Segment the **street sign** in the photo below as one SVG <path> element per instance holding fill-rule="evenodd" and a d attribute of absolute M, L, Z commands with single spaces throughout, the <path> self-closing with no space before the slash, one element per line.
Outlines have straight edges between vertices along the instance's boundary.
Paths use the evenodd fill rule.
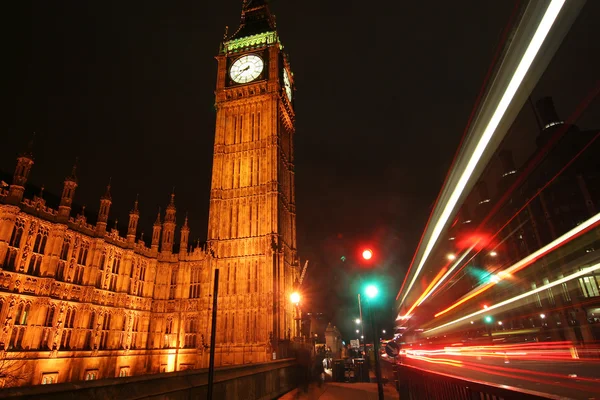
<path fill-rule="evenodd" d="M 358 349 L 360 347 L 360 343 L 358 339 L 354 340 L 350 340 L 351 348 Z"/>
<path fill-rule="evenodd" d="M 394 357 L 398 356 L 400 348 L 398 344 L 395 342 L 391 341 L 387 343 L 385 347 L 385 351 L 389 357 Z"/>

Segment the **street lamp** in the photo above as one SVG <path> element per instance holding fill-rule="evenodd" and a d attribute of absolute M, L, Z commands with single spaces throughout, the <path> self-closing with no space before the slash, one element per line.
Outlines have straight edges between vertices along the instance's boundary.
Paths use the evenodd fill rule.
<path fill-rule="evenodd" d="M 293 292 L 290 296 L 290 301 L 296 305 L 298 305 L 300 301 L 301 297 L 299 293 L 297 292 Z"/>
<path fill-rule="evenodd" d="M 357 328 L 356 333 L 358 334 L 360 332 Z"/>
<path fill-rule="evenodd" d="M 358 318 L 355 320 L 356 324 L 360 324 L 361 323 L 361 319 L 359 318 Z"/>
<path fill-rule="evenodd" d="M 386 332 L 385 328 L 383 331 L 382 329 L 382 333 L 385 334 Z"/>
<path fill-rule="evenodd" d="M 290 300 L 295 306 L 295 314 L 298 316 L 294 319 L 296 319 L 295 328 L 296 332 L 295 333 L 295 337 L 301 337 L 302 335 L 302 322 L 301 317 L 302 319 L 301 311 L 299 305 L 301 298 L 300 294 L 298 292 L 294 292 L 290 294 Z"/>

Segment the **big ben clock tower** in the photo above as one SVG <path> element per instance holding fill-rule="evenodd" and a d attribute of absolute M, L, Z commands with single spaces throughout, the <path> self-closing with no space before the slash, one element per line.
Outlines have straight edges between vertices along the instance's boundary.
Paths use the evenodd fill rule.
<path fill-rule="evenodd" d="M 289 300 L 297 276 L 294 153 L 293 75 L 276 30 L 275 21 L 266 0 L 247 0 L 243 2 L 240 27 L 232 34 L 225 37 L 219 53 L 216 92 L 216 126 L 209 212 L 208 244 L 214 253 L 212 268 L 220 268 L 219 311 L 217 322 L 217 352 L 221 351 L 223 363 L 258 362 L 282 356 L 282 342 L 294 334 L 293 307 Z"/>

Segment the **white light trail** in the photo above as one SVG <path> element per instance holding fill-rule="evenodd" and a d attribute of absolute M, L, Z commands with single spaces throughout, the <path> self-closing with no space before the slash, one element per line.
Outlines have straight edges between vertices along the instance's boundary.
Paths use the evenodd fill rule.
<path fill-rule="evenodd" d="M 492 278 L 490 282 L 479 286 L 463 296 L 450 307 L 436 314 L 436 317 L 449 311 L 468 300 L 474 297 L 475 294 L 480 293 L 486 286 L 490 287 L 490 283 L 496 284 L 527 266 L 536 259 L 547 253 L 554 248 L 559 246 L 568 241 L 583 231 L 600 222 L 600 213 L 599 213 L 582 223 L 545 246 L 539 249 L 533 253 L 517 262 L 505 270 L 501 271 Z"/>
<path fill-rule="evenodd" d="M 571 280 L 594 272 L 600 269 L 600 263 L 589 267 L 585 268 L 580 271 L 542 286 L 538 288 L 490 306 L 483 310 L 478 311 L 450 322 L 428 330 L 425 333 L 431 332 L 448 326 L 462 321 L 484 313 L 487 313 L 491 310 L 507 305 L 531 295 L 538 293 Z"/>
<path fill-rule="evenodd" d="M 471 251 L 475 246 L 476 245 L 473 245 L 462 255 L 446 273 L 434 286 L 426 296 L 419 302 L 417 306 L 420 306 L 437 288 L 450 274 L 464 259 Z"/>
<path fill-rule="evenodd" d="M 416 271 L 401 301 L 403 303 L 415 282 L 417 278 L 457 203 L 459 198 L 467 184 L 482 155 L 518 89 L 564 4 L 566 0 L 552 0 L 547 9 L 537 29 L 515 71 L 496 109 L 483 133 L 449 199 L 435 226 Z"/>
<path fill-rule="evenodd" d="M 600 212 L 593 217 L 587 220 L 545 246 L 516 263 L 510 267 L 503 271 L 503 276 L 505 276 L 521 269 L 523 265 L 529 264 L 533 260 L 546 253 L 556 247 L 571 239 L 581 232 L 600 221 Z"/>

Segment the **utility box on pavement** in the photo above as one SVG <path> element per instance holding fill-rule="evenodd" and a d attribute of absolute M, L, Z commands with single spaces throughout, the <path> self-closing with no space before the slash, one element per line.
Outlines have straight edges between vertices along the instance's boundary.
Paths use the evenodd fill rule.
<path fill-rule="evenodd" d="M 345 380 L 345 369 L 344 360 L 334 360 L 333 362 L 332 375 L 332 380 L 335 382 L 344 382 Z"/>
<path fill-rule="evenodd" d="M 356 382 L 369 382 L 370 380 L 368 366 L 364 359 L 356 359 L 354 360 L 355 372 L 355 376 Z"/>

